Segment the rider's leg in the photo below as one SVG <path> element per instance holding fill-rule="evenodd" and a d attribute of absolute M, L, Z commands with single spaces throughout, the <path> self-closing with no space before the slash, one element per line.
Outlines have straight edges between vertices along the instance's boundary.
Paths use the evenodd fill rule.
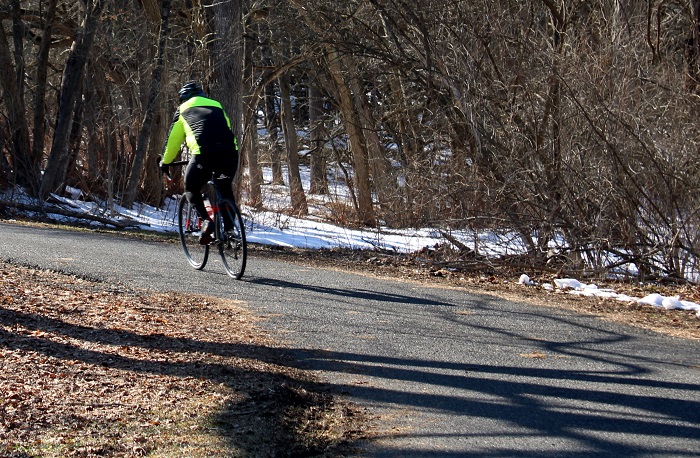
<path fill-rule="evenodd" d="M 227 200 L 234 201 L 233 196 L 232 182 L 233 180 L 232 178 L 226 175 L 221 175 L 214 179 L 216 185 L 220 191 L 222 198 Z M 233 226 L 233 224 L 227 216 L 227 212 L 223 212 L 224 214 L 224 230 L 226 231 L 230 230 Z"/>
<path fill-rule="evenodd" d="M 200 217 L 204 221 L 212 221 L 205 207 L 201 193 L 203 187 L 209 179 L 211 172 L 198 155 L 194 155 L 186 169 L 185 174 L 185 193 L 190 202 L 194 205 L 195 209 Z"/>
<path fill-rule="evenodd" d="M 214 180 L 224 199 L 235 201 L 233 191 L 232 183 L 237 171 L 238 161 L 238 154 L 232 155 L 227 151 L 223 151 L 216 156 L 217 162 L 215 165 L 215 176 Z M 224 218 L 224 224 L 225 230 L 231 229 L 234 223 L 227 218 Z"/>

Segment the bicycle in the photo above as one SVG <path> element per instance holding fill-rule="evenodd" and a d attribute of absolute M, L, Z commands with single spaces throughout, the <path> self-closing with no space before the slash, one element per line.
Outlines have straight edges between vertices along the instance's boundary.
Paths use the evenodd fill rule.
<path fill-rule="evenodd" d="M 239 280 L 244 274 L 247 258 L 247 246 L 243 219 L 235 201 L 223 198 L 220 191 L 212 178 L 205 186 L 202 193 L 209 216 L 215 221 L 215 230 L 213 234 L 213 240 L 207 244 L 200 244 L 201 231 L 203 222 L 197 213 L 194 206 L 184 193 L 181 197 L 178 206 L 178 230 L 180 241 L 188 263 L 197 270 L 202 270 L 205 266 L 209 257 L 209 249 L 213 246 L 218 249 L 224 268 L 228 275 Z M 176 161 L 168 165 L 175 166 L 187 165 L 189 161 Z M 166 175 L 169 181 L 173 181 L 170 176 Z"/>

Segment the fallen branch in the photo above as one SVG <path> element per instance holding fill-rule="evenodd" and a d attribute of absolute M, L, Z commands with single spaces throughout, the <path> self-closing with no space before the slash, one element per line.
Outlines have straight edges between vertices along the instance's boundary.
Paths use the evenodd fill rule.
<path fill-rule="evenodd" d="M 472 257 L 476 255 L 475 251 L 448 233 L 440 230 L 440 234 L 447 240 L 459 249 L 462 254 L 467 255 Z"/>
<path fill-rule="evenodd" d="M 56 214 L 79 219 L 84 219 L 98 222 L 116 227 L 120 229 L 123 229 L 130 226 L 134 226 L 133 221 L 124 222 L 86 213 L 69 210 L 54 206 L 44 206 L 4 201 L 0 201 L 0 209 L 11 208 L 24 211 L 31 211 L 41 213 L 45 215 L 52 214 Z"/>

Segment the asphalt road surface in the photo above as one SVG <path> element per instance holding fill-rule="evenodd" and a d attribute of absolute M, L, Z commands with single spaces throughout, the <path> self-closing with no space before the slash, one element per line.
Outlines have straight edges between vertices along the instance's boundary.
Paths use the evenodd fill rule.
<path fill-rule="evenodd" d="M 250 257 L 243 281 L 227 278 L 215 256 L 201 273 L 188 267 L 178 246 L 105 235 L 0 224 L 0 228 L 0 259 L 128 284 L 132 287 L 208 294 L 245 301 L 249 309 L 266 318 L 262 323 L 292 348 L 293 364 L 313 370 L 340 396 L 368 409 L 377 419 L 378 437 L 360 445 L 359 457 L 507 457 L 536 456 L 577 457 L 608 456 L 641 457 L 700 457 L 700 341 L 673 338 L 549 307 L 539 307 L 453 289 L 429 287 Z"/>

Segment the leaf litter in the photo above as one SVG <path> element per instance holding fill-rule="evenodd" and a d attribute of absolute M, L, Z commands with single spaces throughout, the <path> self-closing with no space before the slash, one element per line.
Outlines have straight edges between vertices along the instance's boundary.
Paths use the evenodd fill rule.
<path fill-rule="evenodd" d="M 309 373 L 285 365 L 283 352 L 269 335 L 255 325 L 258 319 L 233 301 L 209 297 L 134 290 L 123 285 L 103 283 L 64 274 L 0 262 L 0 457 L 41 457 L 232 456 L 342 456 L 350 450 L 354 440 L 366 436 L 368 421 L 364 411 L 333 398 Z"/>

